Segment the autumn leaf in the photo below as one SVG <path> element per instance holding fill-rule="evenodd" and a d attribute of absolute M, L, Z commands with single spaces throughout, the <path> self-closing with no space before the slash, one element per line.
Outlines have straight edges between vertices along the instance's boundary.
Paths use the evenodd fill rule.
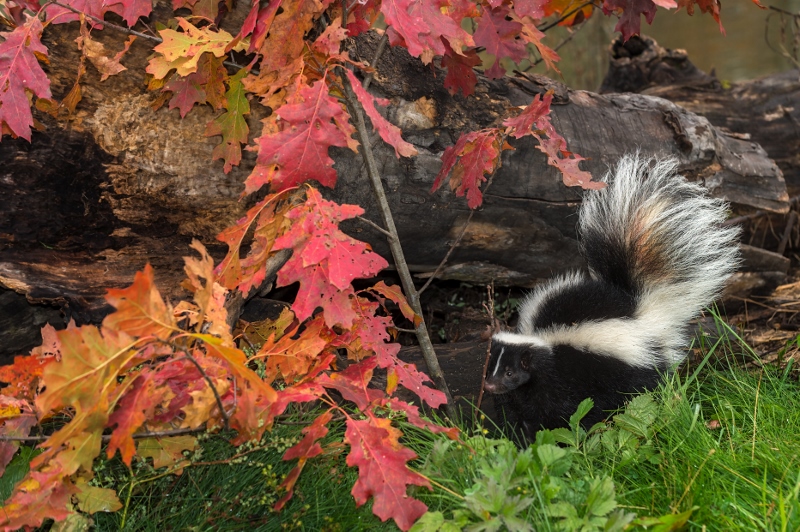
<path fill-rule="evenodd" d="M 124 396 L 118 401 L 117 408 L 109 417 L 108 426 L 114 428 L 106 451 L 108 458 L 112 458 L 118 449 L 124 463 L 130 467 L 132 458 L 136 451 L 133 435 L 146 421 L 153 419 L 156 408 L 170 398 L 173 393 L 169 387 L 159 386 L 154 372 L 148 369 L 144 369 L 141 374 L 127 377 L 133 380 L 133 384 Z"/>
<path fill-rule="evenodd" d="M 405 401 L 396 398 L 392 398 L 386 401 L 386 406 L 389 406 L 392 410 L 405 412 L 408 422 L 419 428 L 425 429 L 433 433 L 445 433 L 450 439 L 454 440 L 458 439 L 460 431 L 457 427 L 446 427 L 435 424 L 421 417 L 418 407 Z"/>
<path fill-rule="evenodd" d="M 113 57 L 109 57 L 110 52 L 103 43 L 92 39 L 90 33 L 88 25 L 82 21 L 80 34 L 76 39 L 79 48 L 101 74 L 101 81 L 105 81 L 109 76 L 118 74 L 126 69 L 120 62 L 121 57 L 125 54 L 137 36 L 131 36 L 126 43 L 125 48 Z"/>
<path fill-rule="evenodd" d="M 450 174 L 450 187 L 460 198 L 466 195 L 468 206 L 472 209 L 479 207 L 482 203 L 481 183 L 486 181 L 485 175 L 491 175 L 500 164 L 501 142 L 500 131 L 494 128 L 464 134 L 458 139 L 455 145 L 446 148 L 442 158 L 443 164 L 434 181 L 431 192 L 435 192 L 442 184 L 446 176 Z"/>
<path fill-rule="evenodd" d="M 277 192 L 314 179 L 324 186 L 332 188 L 336 182 L 336 173 L 333 169 L 333 159 L 327 154 L 330 147 L 351 147 L 350 137 L 355 130 L 349 123 L 349 116 L 339 103 L 328 92 L 327 84 L 324 79 L 318 81 L 312 86 L 304 86 L 295 96 L 294 100 L 276 111 L 277 118 L 275 131 L 265 129 L 264 134 L 256 140 L 258 147 L 257 165 L 245 182 L 245 194 L 251 194 L 269 182 L 273 191 Z"/>
<path fill-rule="evenodd" d="M 116 311 L 108 315 L 103 321 L 103 327 L 111 330 L 122 331 L 135 337 L 152 336 L 165 340 L 178 330 L 172 310 L 163 300 L 154 284 L 152 267 L 147 263 L 144 270 L 135 274 L 134 282 L 130 287 L 123 289 L 109 289 L 106 296 L 108 303 L 116 308 Z"/>
<path fill-rule="evenodd" d="M 308 427 L 306 427 L 301 431 L 304 435 L 301 441 L 291 447 L 284 453 L 283 458 L 286 461 L 296 459 L 298 460 L 297 464 L 287 476 L 281 484 L 281 488 L 286 490 L 287 493 L 278 500 L 272 509 L 279 512 L 293 495 L 293 488 L 308 459 L 320 455 L 323 451 L 318 441 L 328 433 L 327 423 L 332 419 L 332 412 L 329 410 L 319 415 Z"/>
<path fill-rule="evenodd" d="M 303 49 L 306 45 L 304 37 L 312 27 L 314 19 L 325 11 L 331 0 L 283 0 L 272 7 L 272 1 L 259 15 L 252 39 L 254 44 L 250 51 L 256 51 L 263 56 L 259 68 L 265 72 L 278 71 L 302 54 Z"/>
<path fill-rule="evenodd" d="M 306 202 L 290 211 L 286 217 L 294 222 L 291 229 L 275 240 L 274 249 L 294 249 L 293 255 L 278 273 L 278 286 L 284 286 L 300 281 L 300 289 L 292 308 L 298 319 L 302 321 L 311 316 L 317 307 L 322 306 L 326 323 L 330 328 L 337 324 L 349 328 L 355 317 L 352 300 L 354 294 L 351 282 L 356 278 L 369 278 L 389 265 L 384 259 L 372 251 L 367 244 L 354 239 L 338 229 L 339 222 L 362 214 L 364 210 L 354 205 L 338 205 L 322 198 L 318 191 L 309 187 Z"/>
<path fill-rule="evenodd" d="M 336 389 L 345 400 L 352 401 L 360 411 L 366 411 L 372 403 L 385 397 L 383 392 L 368 386 L 372 378 L 373 371 L 377 364 L 377 357 L 370 357 L 351 365 L 342 371 L 334 372 L 329 375 L 323 374 L 316 381 L 324 387 Z"/>
<path fill-rule="evenodd" d="M 25 527 L 40 527 L 46 519 L 62 521 L 74 512 L 71 505 L 71 497 L 79 492 L 66 474 L 55 465 L 43 471 L 31 471 L 15 486 L 15 490 L 0 509 L 0 526 L 5 530 L 15 530 Z"/>
<path fill-rule="evenodd" d="M 495 57 L 495 63 L 484 73 L 491 79 L 502 78 L 505 74 L 505 70 L 500 63 L 500 58 L 508 58 L 517 63 L 528 56 L 524 41 L 518 40 L 522 27 L 520 23 L 509 19 L 511 14 L 509 6 L 502 5 L 493 9 L 484 8 L 483 13 L 478 22 L 478 26 L 474 34 L 475 44 L 484 47 L 488 53 Z"/>
<path fill-rule="evenodd" d="M 475 50 L 467 50 L 461 55 L 455 53 L 448 46 L 447 50 L 442 59 L 442 65 L 447 71 L 444 81 L 444 86 L 451 94 L 455 94 L 460 90 L 465 97 L 474 93 L 474 89 L 477 82 L 477 75 L 475 74 L 474 67 L 481 65 L 482 61 Z"/>
<path fill-rule="evenodd" d="M 594 8 L 594 4 L 588 4 L 583 0 L 549 0 L 543 3 L 543 16 L 548 17 L 555 14 L 560 17 L 566 17 L 558 24 L 564 26 L 572 26 L 581 22 L 587 19 L 592 15 Z M 515 10 L 521 15 L 525 15 L 518 9 L 516 9 L 517 5 L 515 1 Z M 543 17 L 532 16 L 535 19 Z M 534 3 L 540 0 L 533 0 Z"/>
<path fill-rule="evenodd" d="M 631 36 L 640 34 L 641 30 L 641 15 L 643 15 L 648 24 L 651 24 L 656 14 L 657 6 L 668 8 L 674 8 L 678 5 L 675 0 L 604 0 L 603 5 L 603 12 L 607 15 L 616 14 L 619 18 L 614 30 L 622 33 L 623 41 L 627 41 Z"/>
<path fill-rule="evenodd" d="M 183 32 L 167 28 L 160 30 L 162 42 L 154 48 L 155 55 L 151 59 L 145 70 L 157 79 L 164 79 L 171 69 L 176 69 L 177 74 L 184 77 L 197 71 L 200 59 L 205 52 L 210 53 L 217 57 L 224 57 L 228 52 L 227 48 L 234 37 L 224 30 L 214 31 L 207 27 L 197 28 L 181 16 L 176 19 Z M 244 43 L 240 43 L 232 49 L 238 51 L 243 51 L 245 47 Z"/>
<path fill-rule="evenodd" d="M 134 26 L 140 17 L 148 17 L 152 11 L 153 0 L 121 0 L 105 2 L 101 2 L 90 0 L 65 0 L 58 2 L 70 7 L 76 11 L 71 11 L 65 7 L 53 4 L 45 5 L 48 23 L 61 24 L 77 20 L 84 14 L 102 21 L 107 12 L 115 13 L 125 20 L 126 24 L 130 27 Z M 102 24 L 91 19 L 91 25 L 102 29 Z"/>
<path fill-rule="evenodd" d="M 105 512 L 114 512 L 122 508 L 122 505 L 114 490 L 90 485 L 84 479 L 80 479 L 76 484 L 78 491 L 75 496 L 77 500 L 79 509 L 83 512 L 90 514 L 100 511 Z"/>
<path fill-rule="evenodd" d="M 225 95 L 225 104 L 226 111 L 207 125 L 205 136 L 222 135 L 222 143 L 214 148 L 212 155 L 212 160 L 221 159 L 225 160 L 224 172 L 229 173 L 233 166 L 237 166 L 241 161 L 242 154 L 241 145 L 248 143 L 249 127 L 244 117 L 250 113 L 250 107 L 241 80 L 247 73 L 247 69 L 242 69 L 228 80 L 229 88 Z"/>
<path fill-rule="evenodd" d="M 397 158 L 401 156 L 408 157 L 414 156 L 418 153 L 415 147 L 411 144 L 403 140 L 401 136 L 402 131 L 396 126 L 390 123 L 379 113 L 375 107 L 376 99 L 364 89 L 361 83 L 350 69 L 346 69 L 347 76 L 351 86 L 363 108 L 370 119 L 374 127 L 385 142 L 393 147 Z M 379 102 L 382 105 L 388 105 L 388 101 L 383 100 Z"/>
<path fill-rule="evenodd" d="M 566 186 L 580 186 L 585 189 L 600 189 L 606 185 L 601 182 L 593 181 L 590 173 L 580 169 L 579 164 L 584 158 L 567 150 L 566 140 L 556 131 L 550 120 L 550 107 L 552 100 L 552 93 L 547 93 L 543 98 L 539 95 L 535 96 L 531 104 L 521 113 L 517 117 L 506 119 L 503 123 L 513 137 L 518 138 L 529 134 L 538 140 L 537 148 L 548 156 L 548 164 L 557 168 L 562 173 L 563 181 Z"/>
<path fill-rule="evenodd" d="M 224 82 L 229 78 L 222 62 L 222 58 L 218 58 L 211 54 L 203 54 L 199 61 L 197 71 L 184 77 L 176 75 L 172 76 L 167 84 L 163 87 L 163 91 L 169 91 L 174 93 L 169 102 L 169 109 L 178 108 L 182 118 L 197 104 L 208 103 L 216 109 L 221 109 L 228 101 L 225 96 L 226 91 Z"/>
<path fill-rule="evenodd" d="M 157 469 L 179 463 L 183 460 L 183 451 L 193 451 L 197 444 L 197 437 L 189 435 L 183 435 L 181 436 L 175 436 L 143 439 L 138 442 L 138 454 L 143 457 L 153 459 L 153 467 Z"/>
<path fill-rule="evenodd" d="M 381 4 L 381 11 L 388 25 L 387 34 L 392 45 L 403 43 L 412 56 L 419 57 L 427 65 L 435 55 L 441 55 L 445 53 L 444 40 L 448 43 L 452 49 L 459 54 L 464 47 L 475 45 L 473 38 L 454 20 L 444 13 L 450 2 L 446 0 L 384 0 Z"/>
<path fill-rule="evenodd" d="M 265 359 L 265 381 L 271 382 L 278 378 L 282 378 L 287 384 L 292 384 L 298 379 L 307 375 L 315 360 L 328 346 L 335 334 L 324 324 L 324 320 L 317 318 L 306 324 L 305 328 L 296 338 L 289 334 L 285 334 L 276 340 L 273 336 L 266 340 L 253 357 L 253 359 Z"/>
<path fill-rule="evenodd" d="M 223 286 L 216 282 L 216 276 L 214 272 L 214 262 L 203 245 L 197 240 L 193 240 L 191 245 L 200 255 L 199 259 L 192 257 L 184 257 L 187 279 L 183 286 L 188 288 L 194 295 L 194 300 L 199 308 L 202 319 L 202 327 L 209 333 L 223 339 L 226 344 L 233 345 L 233 340 L 227 321 L 228 314 L 225 308 L 226 297 L 228 292 Z"/>
<path fill-rule="evenodd" d="M 527 43 L 534 45 L 548 68 L 560 74 L 559 69 L 554 65 L 561 59 L 555 50 L 544 44 L 542 41 L 545 36 L 543 32 L 539 30 L 531 19 L 527 17 L 521 18 L 512 15 L 512 19 L 520 23 L 522 27 L 520 34 L 520 38 Z"/>
<path fill-rule="evenodd" d="M 33 355 L 16 356 L 12 365 L 0 366 L 0 381 L 9 385 L 2 390 L 3 395 L 20 399 L 33 400 L 40 386 L 45 366 L 49 363 L 55 361 L 54 356 L 39 356 L 32 354 Z"/>
<path fill-rule="evenodd" d="M 31 141 L 30 129 L 34 124 L 26 89 L 39 98 L 51 98 L 50 83 L 38 60 L 47 61 L 48 50 L 40 41 L 43 29 L 41 21 L 36 17 L 31 17 L 22 25 L 15 28 L 12 32 L 3 34 L 5 40 L 0 43 L 0 127 L 4 124 L 13 135 Z"/>
<path fill-rule="evenodd" d="M 417 457 L 413 451 L 402 446 L 398 440 L 401 434 L 399 430 L 391 426 L 390 420 L 371 416 L 364 420 L 348 418 L 346 423 L 345 440 L 350 446 L 351 450 L 346 459 L 348 466 L 359 468 L 359 476 L 351 492 L 358 506 L 364 505 L 369 498 L 373 498 L 373 513 L 384 521 L 392 517 L 400 530 L 408 530 L 411 526 L 427 509 L 426 505 L 407 495 L 407 485 L 430 487 L 428 480 L 421 475 L 410 470 L 406 464 Z"/>
<path fill-rule="evenodd" d="M 369 290 L 389 299 L 396 303 L 404 317 L 414 324 L 415 329 L 421 321 L 421 317 L 416 314 L 407 300 L 400 287 L 396 285 L 392 286 L 387 285 L 384 281 L 380 281 L 369 289 Z"/>

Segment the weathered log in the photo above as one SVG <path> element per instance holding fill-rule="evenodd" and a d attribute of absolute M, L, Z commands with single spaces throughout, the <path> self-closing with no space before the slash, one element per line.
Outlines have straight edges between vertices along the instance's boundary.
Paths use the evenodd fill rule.
<path fill-rule="evenodd" d="M 609 71 L 601 87 L 601 93 L 622 92 L 635 92 L 665 98 L 692 112 L 707 118 L 711 124 L 741 139 L 758 143 L 783 171 L 789 195 L 793 197 L 800 194 L 800 167 L 797 156 L 800 151 L 800 137 L 797 133 L 800 122 L 800 70 L 796 69 L 750 81 L 734 83 L 726 88 L 716 78 L 697 69 L 683 51 L 665 49 L 648 37 L 632 39 L 624 45 L 618 41 L 613 44 Z"/>
<path fill-rule="evenodd" d="M 102 83 L 92 66 L 82 79 L 83 99 L 73 117 L 56 119 L 38 116 L 48 129 L 34 134 L 33 143 L 5 138 L 0 145 L 4 177 L 0 185 L 0 285 L 25 295 L 31 302 L 59 305 L 65 316 L 83 322 L 99 320 L 108 310 L 102 298 L 106 288 L 127 285 L 147 261 L 155 267 L 157 285 L 172 300 L 186 295 L 179 286 L 190 240 L 198 237 L 218 259 L 226 250 L 213 237 L 243 214 L 254 199 L 240 200 L 243 180 L 254 165 L 254 154 L 247 151 L 241 165 L 226 176 L 219 161 L 211 162 L 211 151 L 219 139 L 203 137 L 205 126 L 215 113 L 203 106 L 180 120 L 177 110 L 150 109 L 157 95 L 146 93 L 143 75 L 151 45 L 138 39 L 123 62 L 130 69 Z M 431 194 L 429 189 L 440 166 L 440 153 L 463 132 L 500 123 L 512 107 L 529 104 L 534 94 L 556 90 L 553 122 L 574 151 L 590 159 L 582 165 L 598 177 L 623 154 L 634 150 L 678 157 L 685 174 L 704 181 L 715 195 L 729 197 L 739 209 L 787 210 L 787 197 L 780 171 L 756 143 L 731 136 L 709 124 L 707 120 L 661 98 L 641 95 L 602 95 L 568 89 L 543 77 L 494 82 L 481 79 L 472 97 L 451 96 L 442 86 L 443 77 L 399 49 L 389 48 L 381 57 L 371 89 L 393 101 L 387 115 L 421 151 L 418 157 L 400 160 L 375 136 L 372 142 L 407 256 L 417 274 L 431 273 L 469 216 L 465 202 L 448 191 Z M 522 139 L 504 156 L 503 164 L 443 276 L 481 282 L 494 278 L 503 283 L 528 286 L 552 273 L 581 266 L 575 238 L 575 211 L 581 191 L 563 186 L 560 176 L 530 139 Z M 79 56 L 72 42 L 77 35 L 77 24 L 48 27 L 44 38 L 51 51 L 50 73 L 55 97 L 63 97 L 73 85 Z M 361 157 L 346 150 L 335 150 L 339 185 L 325 194 L 339 202 L 362 204 L 371 220 L 379 219 L 363 174 Z M 364 222 L 352 221 L 344 227 L 388 258 L 384 236 Z M 371 58 L 378 38 L 370 34 L 351 45 L 354 56 Z M 97 34 L 112 50 L 121 48 L 124 37 L 107 30 Z M 262 114 L 254 104 L 249 126 L 257 135 Z"/>

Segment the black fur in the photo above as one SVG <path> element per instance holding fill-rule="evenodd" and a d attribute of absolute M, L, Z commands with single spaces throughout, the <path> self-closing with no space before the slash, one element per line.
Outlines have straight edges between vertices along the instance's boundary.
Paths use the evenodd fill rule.
<path fill-rule="evenodd" d="M 636 302 L 632 293 L 624 291 L 617 286 L 605 281 L 586 278 L 580 284 L 570 285 L 545 300 L 539 309 L 533 321 L 533 329 L 544 329 L 552 326 L 565 325 L 588 321 L 632 317 L 636 309 Z"/>
<path fill-rule="evenodd" d="M 542 428 L 550 429 L 567 425 L 568 418 L 577 408 L 581 401 L 590 396 L 594 402 L 594 407 L 581 422 L 585 428 L 605 419 L 609 414 L 619 409 L 630 396 L 654 388 L 660 379 L 660 369 L 631 366 L 614 358 L 580 350 L 564 345 L 556 346 L 552 349 L 519 345 L 497 344 L 492 347 L 489 369 L 493 368 L 502 349 L 503 372 L 486 378 L 486 390 L 491 393 L 506 394 L 501 401 L 496 402 L 507 422 L 522 432 L 525 438 L 532 440 L 536 431 Z"/>

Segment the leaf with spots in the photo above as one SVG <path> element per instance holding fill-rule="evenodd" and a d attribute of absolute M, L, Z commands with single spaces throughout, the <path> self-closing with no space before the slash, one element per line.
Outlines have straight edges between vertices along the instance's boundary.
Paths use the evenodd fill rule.
<path fill-rule="evenodd" d="M 29 100 L 26 91 L 30 92 L 39 98 L 51 99 L 50 82 L 38 61 L 47 62 L 48 49 L 40 42 L 43 29 L 41 21 L 36 17 L 31 17 L 22 25 L 15 28 L 12 32 L 3 34 L 4 39 L 0 44 L 0 125 L 14 136 L 23 138 L 31 142 L 31 129 L 34 123 Z"/>
<path fill-rule="evenodd" d="M 257 164 L 245 183 L 245 192 L 249 195 L 268 183 L 275 192 L 312 180 L 331 188 L 336 184 L 336 173 L 333 169 L 333 160 L 328 153 L 330 147 L 350 147 L 355 151 L 351 136 L 355 130 L 349 122 L 349 116 L 339 102 L 329 94 L 325 79 L 317 81 L 313 86 L 303 86 L 294 96 L 291 101 L 277 110 L 275 117 L 268 118 L 262 136 L 256 139 L 258 150 Z"/>
<path fill-rule="evenodd" d="M 400 530 L 408 530 L 411 526 L 427 509 L 425 504 L 407 495 L 407 485 L 430 487 L 430 483 L 426 478 L 410 469 L 406 463 L 418 457 L 415 453 L 399 443 L 400 431 L 391 425 L 391 420 L 370 416 L 365 420 L 347 419 L 346 423 L 345 440 L 351 447 L 346 460 L 347 465 L 359 468 L 359 476 L 351 492 L 358 506 L 364 505 L 368 499 L 373 498 L 373 513 L 384 521 L 392 517 Z"/>

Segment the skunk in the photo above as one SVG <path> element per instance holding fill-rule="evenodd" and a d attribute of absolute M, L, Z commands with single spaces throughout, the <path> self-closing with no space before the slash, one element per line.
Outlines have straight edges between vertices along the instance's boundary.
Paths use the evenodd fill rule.
<path fill-rule="evenodd" d="M 584 398 L 591 397 L 595 406 L 582 421 L 585 428 L 606 418 L 609 412 L 619 409 L 630 395 L 656 387 L 662 374 L 684 358 L 688 323 L 719 295 L 726 281 L 738 266 L 738 228 L 723 228 L 727 205 L 707 196 L 703 188 L 678 176 L 676 159 L 640 158 L 639 154 L 622 157 L 615 170 L 604 177 L 605 189 L 587 192 L 579 211 L 578 226 L 580 249 L 588 265 L 588 275 L 579 271 L 552 279 L 536 289 L 521 303 L 517 331 L 494 333 L 484 390 L 494 395 L 507 420 L 530 441 L 537 430 L 562 426 Z"/>

